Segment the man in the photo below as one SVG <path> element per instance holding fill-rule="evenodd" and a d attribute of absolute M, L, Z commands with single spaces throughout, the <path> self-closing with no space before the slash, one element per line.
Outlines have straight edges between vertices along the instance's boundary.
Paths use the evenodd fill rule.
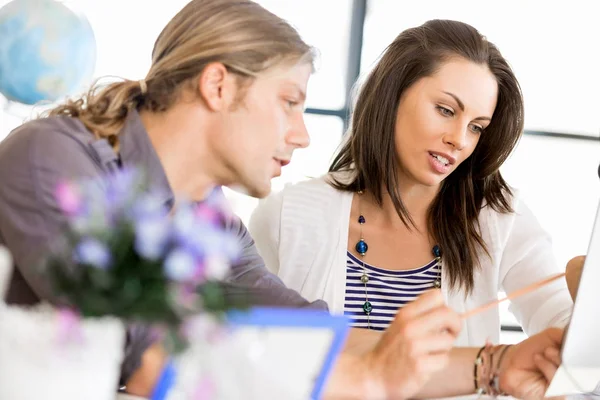
<path fill-rule="evenodd" d="M 0 196 L 0 242 L 12 251 L 17 269 L 9 290 L 9 301 L 28 305 L 42 299 L 55 301 L 45 279 L 31 268 L 45 252 L 48 241 L 59 232 L 64 219 L 54 201 L 55 184 L 64 179 L 99 178 L 121 166 L 136 165 L 143 167 L 163 194 L 166 207 L 173 207 L 179 195 L 200 201 L 217 185 L 242 185 L 252 196 L 263 197 L 270 192 L 270 182 L 290 160 L 294 150 L 310 144 L 302 116 L 307 83 L 312 70 L 312 51 L 293 28 L 255 3 L 245 0 L 193 0 L 168 23 L 155 43 L 150 71 L 144 81 L 123 81 L 92 90 L 88 95 L 55 108 L 48 118 L 36 119 L 15 130 L 0 146 L 0 180 L 4 183 Z M 478 349 L 450 349 L 461 327 L 461 317 L 444 305 L 440 292 L 430 292 L 402 310 L 385 334 L 353 330 L 326 389 L 328 398 L 406 398 L 419 394 L 426 397 L 473 392 L 473 366 Z M 558 347 L 563 333 L 552 329 L 507 351 L 500 379 L 500 390 L 526 397 L 539 397 L 558 364 L 553 354 L 544 353 Z M 254 303 L 326 309 L 324 302 L 309 303 L 266 271 L 243 224 L 235 220 L 230 228 L 237 233 L 244 246 L 244 254 L 228 280 L 228 297 L 243 295 Z M 122 378 L 129 393 L 148 396 L 160 374 L 166 355 L 144 332 L 131 331 Z M 422 390 L 429 378 L 436 382 Z"/>

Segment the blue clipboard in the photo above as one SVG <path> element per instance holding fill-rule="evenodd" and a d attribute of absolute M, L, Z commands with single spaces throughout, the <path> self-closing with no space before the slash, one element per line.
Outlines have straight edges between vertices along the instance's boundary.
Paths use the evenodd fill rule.
<path fill-rule="evenodd" d="M 233 327 L 237 326 L 285 327 L 312 328 L 322 328 L 327 329 L 333 332 L 333 338 L 320 371 L 315 381 L 311 396 L 311 400 L 317 400 L 321 398 L 327 380 L 339 353 L 342 349 L 349 330 L 348 318 L 342 315 L 334 316 L 321 310 L 301 309 L 271 308 L 264 308 L 260 307 L 251 309 L 246 311 L 235 311 L 228 313 L 227 320 Z"/>

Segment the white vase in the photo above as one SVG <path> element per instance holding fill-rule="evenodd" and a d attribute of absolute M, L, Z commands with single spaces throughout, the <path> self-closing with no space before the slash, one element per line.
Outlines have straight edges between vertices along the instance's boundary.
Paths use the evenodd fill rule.
<path fill-rule="evenodd" d="M 67 331 L 60 321 L 61 312 L 46 304 L 30 307 L 7 306 L 2 300 L 13 263 L 6 261 L 6 251 L 0 248 L 0 399 L 31 400 L 115 400 L 123 353 L 125 334 L 124 325 L 116 318 L 85 319 L 79 322 L 74 330 Z"/>

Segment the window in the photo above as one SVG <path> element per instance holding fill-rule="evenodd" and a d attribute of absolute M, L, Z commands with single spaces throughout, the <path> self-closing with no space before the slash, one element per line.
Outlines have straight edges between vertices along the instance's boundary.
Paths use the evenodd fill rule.
<path fill-rule="evenodd" d="M 0 99 L 0 140 L 4 139 L 5 136 L 9 134 L 9 132 L 18 126 L 24 121 L 25 117 L 22 111 L 18 105 L 6 102 L 7 103 L 1 102 L 5 99 Z"/>
<path fill-rule="evenodd" d="M 502 168 L 503 175 L 512 187 L 518 189 L 523 199 L 542 225 L 552 235 L 554 252 L 560 266 L 564 266 L 575 255 L 586 254 L 600 195 L 600 179 L 597 174 L 598 166 L 600 162 L 600 141 L 596 142 L 559 138 L 525 135 L 516 150 Z M 508 310 L 508 303 L 501 305 L 501 321 L 504 326 L 513 327 L 518 326 L 518 322 Z M 501 339 L 506 342 L 513 342 L 524 338 L 524 333 L 504 331 Z"/>
<path fill-rule="evenodd" d="M 307 107 L 325 109 L 339 109 L 344 107 L 346 98 L 345 90 L 347 77 L 348 51 L 349 34 L 352 0 L 323 1 L 319 0 L 288 1 L 274 0 L 258 0 L 259 4 L 280 17 L 285 19 L 299 31 L 304 41 L 318 50 L 319 56 L 316 67 L 316 71 L 310 80 L 307 97 Z"/>
<path fill-rule="evenodd" d="M 600 179 L 598 175 L 598 167 L 600 163 L 600 141 L 595 142 L 570 139 L 525 135 L 514 153 L 502 168 L 503 175 L 510 185 L 519 189 L 524 200 L 531 209 L 545 229 L 551 233 L 555 252 L 559 263 L 564 266 L 569 259 L 577 255 L 586 253 L 594 219 L 600 197 Z"/>
<path fill-rule="evenodd" d="M 128 0 L 108 0 L 100 2 L 94 2 L 79 0 L 72 0 L 63 2 L 68 6 L 84 14 L 88 19 L 94 31 L 97 45 L 97 61 L 95 73 L 96 77 L 112 76 L 135 80 L 144 78 L 150 68 L 152 50 L 156 39 L 165 25 L 181 8 L 187 4 L 188 0 L 174 0 L 167 2 L 156 2 L 150 7 L 142 7 L 139 2 Z"/>
<path fill-rule="evenodd" d="M 526 107 L 526 129 L 556 132 L 585 134 L 597 138 L 600 132 L 600 98 L 596 95 L 600 90 L 600 76 L 597 72 L 597 67 L 600 63 L 600 52 L 595 50 L 600 32 L 600 26 L 595 20 L 595 4 L 581 1 L 569 2 L 522 1 L 510 0 L 484 6 L 478 0 L 466 0 L 454 2 L 450 8 L 447 2 L 439 0 L 408 4 L 392 0 L 376 0 L 368 2 L 368 11 L 365 24 L 362 66 L 363 71 L 369 70 L 384 49 L 403 30 L 436 18 L 458 20 L 471 24 L 497 46 L 509 62 L 522 86 Z"/>

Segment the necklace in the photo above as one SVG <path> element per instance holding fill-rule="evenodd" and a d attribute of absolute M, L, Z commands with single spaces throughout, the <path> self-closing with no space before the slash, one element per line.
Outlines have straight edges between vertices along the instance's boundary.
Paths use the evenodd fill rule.
<path fill-rule="evenodd" d="M 364 285 L 365 297 L 365 301 L 362 307 L 363 311 L 367 316 L 367 326 L 370 330 L 370 315 L 373 310 L 373 305 L 369 300 L 367 283 L 369 282 L 369 277 L 366 270 L 364 258 L 368 250 L 368 245 L 363 236 L 363 225 L 367 222 L 363 214 L 362 215 L 361 204 L 362 203 L 359 199 L 359 215 L 358 222 L 360 226 L 360 237 L 358 242 L 356 243 L 355 248 L 356 252 L 361 256 L 361 260 L 363 273 L 360 279 L 362 284 Z M 438 268 L 438 274 L 433 284 L 436 289 L 441 288 L 441 271 L 442 267 L 441 260 L 441 249 L 437 244 L 432 247 L 432 254 L 434 255 L 436 264 Z M 362 195 L 363 191 L 358 191 L 358 195 Z"/>

